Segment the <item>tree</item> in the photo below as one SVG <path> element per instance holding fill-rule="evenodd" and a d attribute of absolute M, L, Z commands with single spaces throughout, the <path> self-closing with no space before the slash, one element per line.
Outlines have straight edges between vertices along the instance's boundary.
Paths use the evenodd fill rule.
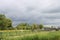
<path fill-rule="evenodd" d="M 39 29 L 42 29 L 43 27 L 43 25 L 41 23 L 39 26 Z"/>
<path fill-rule="evenodd" d="M 26 30 L 31 29 L 30 25 L 27 23 L 22 23 L 18 24 L 16 28 L 19 30 L 22 30 L 20 29 L 24 30 L 25 29 Z"/>
<path fill-rule="evenodd" d="M 16 28 L 19 30 L 21 29 L 25 29 L 25 26 L 28 24 L 24 23 L 19 23 L 21 24 L 18 24 Z"/>
<path fill-rule="evenodd" d="M 4 29 L 4 21 L 6 17 L 5 15 L 1 14 L 0 15 L 0 28 L 1 30 Z"/>
<path fill-rule="evenodd" d="M 37 29 L 37 27 L 38 29 L 37 24 L 32 24 L 31 29 L 33 31 Z"/>
<path fill-rule="evenodd" d="M 2 30 L 9 29 L 7 28 L 12 27 L 12 21 L 10 19 L 6 18 L 6 16 L 2 14 L 0 14 L 0 29 Z"/>
<path fill-rule="evenodd" d="M 12 27 L 12 23 L 11 19 L 6 19 L 6 23 L 5 26 L 10 27 Z"/>

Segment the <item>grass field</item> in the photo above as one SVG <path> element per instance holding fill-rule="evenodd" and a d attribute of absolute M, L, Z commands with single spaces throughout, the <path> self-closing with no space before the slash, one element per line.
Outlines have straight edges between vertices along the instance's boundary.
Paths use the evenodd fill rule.
<path fill-rule="evenodd" d="M 4 30 L 6 31 L 0 31 L 0 40 L 60 40 L 60 31 L 48 31 L 36 32 L 32 32 L 29 30 L 10 30 L 12 31 L 8 30 L 9 31 Z"/>

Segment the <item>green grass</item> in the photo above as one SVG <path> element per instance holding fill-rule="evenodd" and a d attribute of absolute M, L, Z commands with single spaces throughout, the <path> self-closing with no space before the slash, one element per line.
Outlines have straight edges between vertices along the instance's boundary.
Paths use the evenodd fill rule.
<path fill-rule="evenodd" d="M 47 31 L 37 32 L 33 32 L 25 30 L 26 31 L 9 31 L 11 32 L 8 31 L 4 32 L 6 31 L 0 32 L 1 37 L 0 35 L 0 39 L 5 40 L 60 40 L 60 31 L 52 31 L 54 32 L 50 31 L 49 32 Z M 1 36 L 1 34 L 2 34 L 2 35 Z"/>

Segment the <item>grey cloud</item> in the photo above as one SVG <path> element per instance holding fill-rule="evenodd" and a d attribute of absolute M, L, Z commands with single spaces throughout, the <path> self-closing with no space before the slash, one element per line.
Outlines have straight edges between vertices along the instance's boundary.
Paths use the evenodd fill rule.
<path fill-rule="evenodd" d="M 60 7 L 58 8 L 52 9 L 50 10 L 42 11 L 42 13 L 60 13 Z"/>
<path fill-rule="evenodd" d="M 19 23 L 23 22 L 32 23 L 36 23 L 41 24 L 39 23 L 48 24 L 57 24 L 57 26 L 60 22 L 59 20 L 57 21 L 56 19 L 60 19 L 60 1 L 58 0 L 0 0 L 0 4 L 1 2 L 0 7 L 0 13 L 6 14 L 5 15 L 13 20 L 13 24 L 16 25 Z M 52 22 L 52 20 L 53 20 L 53 21 Z"/>

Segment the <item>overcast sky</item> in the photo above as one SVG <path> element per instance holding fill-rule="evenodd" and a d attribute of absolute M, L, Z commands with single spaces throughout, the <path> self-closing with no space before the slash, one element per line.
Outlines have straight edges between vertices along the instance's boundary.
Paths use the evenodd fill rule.
<path fill-rule="evenodd" d="M 60 0 L 0 0 L 0 14 L 3 13 L 1 14 L 5 14 L 5 15 L 13 20 L 13 24 L 15 25 L 22 22 L 33 23 L 41 24 L 40 23 L 47 25 L 60 25 Z"/>

